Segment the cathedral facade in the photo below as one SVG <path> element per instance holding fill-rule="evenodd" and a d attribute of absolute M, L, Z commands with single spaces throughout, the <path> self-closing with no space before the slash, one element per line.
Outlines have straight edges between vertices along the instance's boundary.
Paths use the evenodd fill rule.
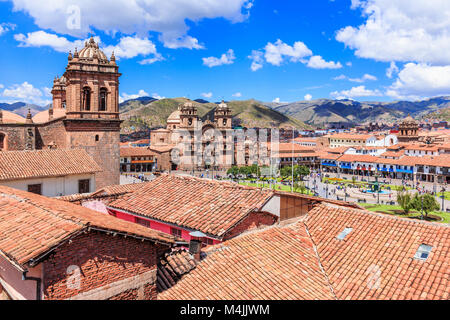
<path fill-rule="evenodd" d="M 119 74 L 114 52 L 109 60 L 92 37 L 79 53 L 76 48 L 73 55 L 69 53 L 67 66 L 63 76 L 54 78 L 52 91 L 53 102 L 49 109 L 39 113 L 32 117 L 30 111 L 25 118 L 10 112 L 0 110 L 0 151 L 14 150 L 63 149 L 81 148 L 86 150 L 100 166 L 103 171 L 96 174 L 96 188 L 120 183 L 120 172 L 119 168 L 120 158 L 119 148 L 120 138 L 119 99 Z"/>
<path fill-rule="evenodd" d="M 171 169 L 192 170 L 198 170 L 208 168 L 229 168 L 232 164 L 234 154 L 234 150 L 229 144 L 233 144 L 232 129 L 232 112 L 228 105 L 222 101 L 215 109 L 212 118 L 202 121 L 199 117 L 195 105 L 191 102 L 187 102 L 179 106 L 167 119 L 167 128 L 155 130 L 151 132 L 151 144 L 150 149 L 156 151 L 163 149 L 169 151 L 176 150 L 176 153 L 171 155 Z"/>

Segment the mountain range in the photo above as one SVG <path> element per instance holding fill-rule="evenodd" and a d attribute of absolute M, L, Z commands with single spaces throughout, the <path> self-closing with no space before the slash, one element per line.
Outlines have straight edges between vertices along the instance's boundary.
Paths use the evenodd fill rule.
<path fill-rule="evenodd" d="M 191 100 L 184 98 L 174 98 L 172 99 L 164 99 L 145 102 L 134 99 L 126 101 L 120 104 L 121 119 L 123 120 L 122 127 L 123 131 L 127 132 L 149 128 L 162 127 L 166 126 L 166 120 L 171 113 L 178 109 L 178 106 L 186 102 L 191 102 L 197 107 L 198 115 L 204 122 L 206 119 L 213 120 L 214 110 L 218 104 L 201 99 Z M 299 129 L 312 128 L 303 122 L 281 113 L 255 100 L 246 100 L 242 101 L 228 101 L 227 104 L 232 108 L 233 126 L 239 126 L 251 128 L 256 127 L 266 128 L 273 127 L 280 128 L 293 126 Z"/>
<path fill-rule="evenodd" d="M 24 117 L 26 117 L 27 113 L 30 108 L 30 111 L 33 116 L 39 112 L 48 109 L 48 106 L 40 106 L 33 104 L 29 104 L 22 102 L 16 102 L 14 103 L 0 103 L 0 109 L 8 111 L 15 113 Z"/>
<path fill-rule="evenodd" d="M 444 96 L 417 101 L 371 102 L 360 102 L 352 100 L 339 100 L 323 99 L 285 103 L 263 102 L 252 99 L 248 100 L 238 100 L 228 101 L 227 104 L 231 107 L 233 116 L 233 126 L 254 127 L 269 128 L 267 127 L 285 128 L 293 126 L 300 129 L 308 129 L 314 127 L 323 127 L 324 123 L 337 122 L 346 122 L 362 124 L 372 122 L 398 122 L 409 114 L 417 119 L 426 119 L 450 121 L 450 97 Z M 151 97 L 141 97 L 125 101 L 119 104 L 120 116 L 123 121 L 122 125 L 123 133 L 151 128 L 165 127 L 168 116 L 177 109 L 180 104 L 190 101 L 197 107 L 199 116 L 202 120 L 211 119 L 218 102 L 212 102 L 202 99 L 191 100 L 184 98 L 176 98 L 158 99 Z M 10 111 L 25 117 L 29 109 L 33 115 L 49 107 L 19 102 L 15 103 L 0 103 L 0 109 Z"/>
<path fill-rule="evenodd" d="M 301 101 L 289 103 L 266 103 L 264 104 L 279 112 L 314 126 L 321 126 L 325 123 L 336 122 L 351 122 L 361 124 L 372 122 L 396 122 L 404 118 L 409 114 L 416 119 L 420 119 L 436 111 L 450 107 L 450 97 L 437 97 L 420 101 L 370 102 L 360 102 L 352 100 L 339 100 L 321 99 L 309 101 Z"/>

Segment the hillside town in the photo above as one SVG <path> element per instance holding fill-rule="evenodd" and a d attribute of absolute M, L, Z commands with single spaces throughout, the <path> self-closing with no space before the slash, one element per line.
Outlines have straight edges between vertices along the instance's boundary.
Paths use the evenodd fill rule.
<path fill-rule="evenodd" d="M 334 130 L 302 132 L 294 128 L 277 131 L 264 128 L 233 128 L 232 109 L 222 100 L 205 123 L 198 117 L 196 106 L 186 101 L 167 118 L 167 127 L 152 130 L 146 138 L 121 143 L 119 138 L 118 79 L 120 75 L 114 54 L 108 59 L 92 37 L 79 52 L 69 53 L 65 74 L 53 81 L 53 103 L 48 110 L 27 118 L 0 109 L 0 298 L 16 300 L 125 300 L 184 299 L 268 300 L 415 299 L 449 299 L 450 222 L 447 185 L 450 181 L 450 130 L 443 128 L 424 129 L 410 115 L 399 123 L 396 130 Z M 188 152 L 196 148 L 206 154 L 209 148 L 216 157 L 199 157 Z M 416 197 L 423 207 L 418 211 Z M 256 145 L 259 157 L 252 152 Z"/>

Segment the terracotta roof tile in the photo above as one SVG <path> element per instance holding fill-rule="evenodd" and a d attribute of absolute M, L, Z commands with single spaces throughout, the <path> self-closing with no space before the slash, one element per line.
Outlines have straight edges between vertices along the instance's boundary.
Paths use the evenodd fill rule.
<path fill-rule="evenodd" d="M 50 198 L 3 186 L 0 186 L 0 228 L 2 232 L 0 236 L 0 251 L 11 260 L 23 267 L 23 266 L 65 240 L 89 227 L 118 232 L 168 244 L 174 243 L 174 237 L 139 225 L 116 218 L 76 205 L 59 200 Z"/>
<path fill-rule="evenodd" d="M 83 149 L 58 149 L 54 150 L 15 151 L 8 151 L 0 152 L 0 180 L 11 180 L 44 177 L 64 176 L 69 175 L 91 173 L 102 171 L 102 170 L 89 154 Z"/>
<path fill-rule="evenodd" d="M 123 210 L 180 226 L 193 229 L 217 237 L 221 237 L 232 227 L 252 211 L 260 208 L 273 195 L 273 191 L 243 186 L 230 182 L 222 182 L 205 179 L 177 176 L 164 174 L 148 183 L 142 188 L 132 193 L 125 195 L 110 203 L 109 207 Z"/>
<path fill-rule="evenodd" d="M 290 225 L 278 225 L 247 233 L 206 250 L 207 257 L 177 284 L 160 295 L 159 299 L 332 299 L 439 299 L 448 300 L 450 296 L 450 227 L 445 225 L 401 218 L 323 203 L 313 208 L 305 217 L 294 219 Z M 425 261 L 413 258 L 421 244 L 426 244 L 432 247 L 430 255 Z M 342 241 L 336 237 L 346 228 L 353 228 Z"/>
<path fill-rule="evenodd" d="M 207 257 L 195 269 L 185 276 L 178 284 L 159 295 L 157 299 L 221 299 L 225 300 L 262 299 L 276 300 L 285 299 L 334 299 L 325 275 L 317 262 L 315 250 L 304 225 L 300 223 L 287 227 L 273 226 L 258 232 L 248 233 L 210 248 Z"/>
<path fill-rule="evenodd" d="M 155 152 L 148 149 L 148 147 L 124 147 L 120 148 L 120 157 L 128 157 L 147 156 L 155 156 L 156 154 Z"/>

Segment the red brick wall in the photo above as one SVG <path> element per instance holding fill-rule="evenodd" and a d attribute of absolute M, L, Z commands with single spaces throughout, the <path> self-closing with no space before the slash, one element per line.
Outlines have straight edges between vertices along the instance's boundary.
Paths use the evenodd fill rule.
<path fill-rule="evenodd" d="M 224 236 L 224 240 L 230 239 L 246 231 L 265 225 L 269 226 L 274 224 L 278 219 L 276 216 L 267 213 L 259 212 L 252 212 Z"/>
<path fill-rule="evenodd" d="M 44 263 L 44 276 L 43 287 L 45 299 L 64 299 L 108 285 L 139 275 L 148 274 L 156 270 L 157 257 L 169 248 L 146 241 L 143 242 L 132 238 L 125 238 L 119 235 L 113 236 L 98 232 L 89 232 L 73 238 L 71 243 L 67 243 L 58 248 L 54 252 Z M 95 299 L 155 299 L 156 283 L 139 283 L 142 288 L 126 288 L 112 296 L 103 291 Z M 68 287 L 67 280 L 73 278 L 72 273 L 68 273 L 67 270 L 70 265 L 78 266 L 80 270 L 80 289 Z"/>

